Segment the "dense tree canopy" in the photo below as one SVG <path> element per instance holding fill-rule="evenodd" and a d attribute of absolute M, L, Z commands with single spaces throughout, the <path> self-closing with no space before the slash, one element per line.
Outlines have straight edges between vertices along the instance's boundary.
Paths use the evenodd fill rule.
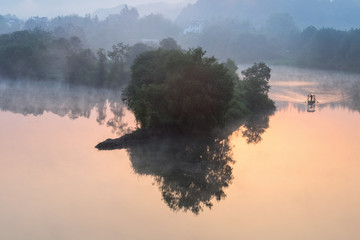
<path fill-rule="evenodd" d="M 269 80 L 271 76 L 271 70 L 265 63 L 261 62 L 260 63 L 256 63 L 251 67 L 241 72 L 244 76 L 243 81 L 243 85 L 245 92 L 245 99 L 247 102 L 248 106 L 251 110 L 255 110 L 272 108 L 274 105 L 273 101 L 268 98 L 268 93 L 270 89 Z"/>
<path fill-rule="evenodd" d="M 316 29 L 315 27 L 310 26 L 303 31 L 298 38 L 295 44 L 292 56 L 295 65 L 313 68 L 333 69 L 355 72 L 360 72 L 360 29 L 352 29 L 348 31 L 342 31 L 329 28 Z"/>
<path fill-rule="evenodd" d="M 48 54 L 46 54 L 46 49 L 49 44 L 51 39 L 49 34 L 45 32 L 39 31 L 30 32 L 26 31 L 22 31 L 9 34 L 0 35 L 0 75 L 11 78 L 23 77 L 40 79 L 44 77 L 46 70 L 45 64 L 50 60 Z"/>
<path fill-rule="evenodd" d="M 129 109 L 133 111 L 137 120 L 143 129 L 161 128 L 174 130 L 178 132 L 191 132 L 204 131 L 223 126 L 227 121 L 242 117 L 254 110 L 273 108 L 274 104 L 267 96 L 269 89 L 268 81 L 270 77 L 270 69 L 263 63 L 256 64 L 244 72 L 245 78 L 241 82 L 236 72 L 238 66 L 230 59 L 225 63 L 220 63 L 213 57 L 205 57 L 205 53 L 200 47 L 186 52 L 181 50 L 167 50 L 161 49 L 144 53 L 136 59 L 132 68 L 132 80 L 123 94 Z"/>
<path fill-rule="evenodd" d="M 126 98 L 128 106 L 134 113 L 142 128 L 156 128 L 156 127 L 177 129 L 181 131 L 206 130 L 224 124 L 224 117 L 233 94 L 234 82 L 235 80 L 229 69 L 223 64 L 218 63 L 216 59 L 212 57 L 204 57 L 205 53 L 202 49 L 198 48 L 186 52 L 179 50 L 165 50 L 161 49 L 144 53 L 137 58 L 132 68 L 132 79 L 127 89 L 124 94 Z"/>

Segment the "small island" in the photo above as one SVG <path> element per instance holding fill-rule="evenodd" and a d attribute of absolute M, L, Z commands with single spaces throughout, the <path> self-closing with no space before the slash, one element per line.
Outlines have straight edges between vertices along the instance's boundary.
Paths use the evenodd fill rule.
<path fill-rule="evenodd" d="M 175 136 L 210 135 L 222 129 L 228 124 L 260 111 L 276 109 L 274 103 L 268 96 L 270 88 L 269 82 L 271 70 L 264 62 L 257 63 L 242 72 L 243 78 L 239 78 L 236 64 L 230 58 L 224 63 L 219 63 L 215 57 L 205 57 L 206 52 L 199 48 L 184 51 L 178 48 L 170 49 L 160 49 L 143 53 L 136 58 L 131 69 L 131 81 L 123 93 L 123 100 L 134 114 L 139 126 L 138 130 L 117 139 L 109 139 L 97 145 L 96 148 L 103 150 L 127 148 L 132 145 L 140 144 L 147 141 L 168 136 Z"/>

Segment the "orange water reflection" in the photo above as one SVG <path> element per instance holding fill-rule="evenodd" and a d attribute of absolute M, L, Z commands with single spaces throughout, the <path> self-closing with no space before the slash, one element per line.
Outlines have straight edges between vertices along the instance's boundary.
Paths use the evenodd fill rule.
<path fill-rule="evenodd" d="M 6 112 L 0 112 L 1 133 L 0 201 L 2 207 L 0 217 L 1 239 L 178 239 L 215 239 L 222 237 L 233 239 L 354 239 L 359 234 L 360 212 L 360 176 L 358 172 L 360 151 L 358 147 L 360 114 L 343 109 L 325 108 L 312 115 L 291 107 L 270 117 L 270 126 L 262 136 L 262 142 L 248 145 L 242 134 L 232 134 L 230 143 L 233 147 L 233 159 L 237 162 L 233 167 L 233 182 L 226 190 L 227 198 L 198 216 L 181 212 L 174 213 L 164 204 L 151 176 L 134 175 L 126 151 L 97 152 L 93 147 L 96 143 L 108 137 L 115 136 L 108 127 L 97 125 L 94 119 L 81 118 L 75 121 L 50 114 L 46 114 L 41 117 L 26 117 Z"/>
<path fill-rule="evenodd" d="M 233 135 L 231 140 L 234 146 L 234 157 L 237 161 L 234 171 L 236 179 L 232 187 L 238 199 L 227 199 L 238 203 L 242 210 L 242 216 L 233 218 L 243 226 L 247 226 L 243 234 L 251 239 L 265 239 L 267 235 L 271 239 L 355 239 L 359 232 L 358 225 L 360 221 L 360 177 L 358 173 L 360 150 L 357 145 L 360 139 L 360 115 L 346 110 L 326 108 L 316 114 L 300 113 L 295 108 L 289 107 L 286 111 L 278 112 L 271 118 L 269 130 L 264 134 L 262 142 L 255 146 L 247 145 L 243 138 Z"/>
<path fill-rule="evenodd" d="M 213 209 L 206 208 L 198 215 L 182 211 L 174 212 L 165 203 L 153 174 L 141 174 L 133 168 L 129 154 L 126 150 L 112 151 L 97 151 L 94 146 L 105 139 L 119 136 L 107 125 L 108 119 L 99 126 L 97 105 L 86 99 L 88 93 L 79 97 L 76 93 L 64 99 L 80 99 L 75 106 L 71 100 L 63 102 L 60 114 L 55 100 L 51 102 L 51 94 L 37 98 L 35 103 L 24 102 L 26 94 L 16 99 L 7 98 L 0 102 L 0 233 L 0 239 L 13 240 L 84 239 L 88 240 L 149 239 L 244 239 L 254 240 L 275 239 L 280 240 L 297 239 L 302 240 L 357 239 L 360 234 L 360 176 L 359 172 L 360 166 L 360 122 L 359 105 L 355 94 L 350 97 L 345 94 L 357 84 L 342 88 L 335 83 L 330 86 L 321 84 L 299 84 L 300 80 L 290 73 L 286 76 L 296 85 L 281 83 L 274 87 L 271 94 L 281 97 L 277 99 L 278 111 L 270 117 L 269 125 L 261 135 L 261 140 L 250 143 L 243 136 L 244 127 L 240 128 L 231 135 L 229 144 L 232 150 L 232 181 L 224 191 L 227 197 L 218 202 L 214 201 Z M 319 91 L 319 101 L 326 99 L 326 104 L 319 105 L 315 113 L 307 113 L 303 99 L 314 88 Z M 125 123 L 134 124 L 132 119 L 127 113 L 120 119 L 112 116 L 111 106 L 107 105 L 106 111 L 117 127 Z M 274 77 L 277 82 L 283 81 L 275 72 Z M 301 70 L 297 70 L 300 76 L 308 76 Z M 12 100 L 17 104 L 11 105 Z"/>

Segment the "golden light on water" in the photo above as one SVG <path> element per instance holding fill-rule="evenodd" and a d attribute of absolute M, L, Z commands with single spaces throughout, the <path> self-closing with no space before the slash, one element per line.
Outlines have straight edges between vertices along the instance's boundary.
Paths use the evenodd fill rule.
<path fill-rule="evenodd" d="M 218 202 L 214 199 L 212 209 L 206 208 L 198 215 L 188 212 L 171 210 L 164 200 L 155 176 L 151 174 L 152 166 L 144 165 L 146 175 L 136 173 L 130 154 L 127 150 L 99 151 L 93 147 L 105 139 L 119 137 L 113 126 L 135 127 L 134 118 L 119 105 L 106 105 L 106 119 L 99 125 L 96 107 L 91 109 L 85 94 L 76 93 L 81 103 L 72 108 L 70 100 L 65 102 L 60 115 L 53 111 L 59 107 L 46 97 L 45 111 L 35 116 L 29 113 L 32 109 L 41 110 L 44 104 L 39 100 L 20 103 L 30 97 L 24 93 L 11 101 L 1 102 L 2 109 L 12 109 L 0 111 L 0 166 L 0 239 L 26 239 L 33 240 L 62 239 L 197 239 L 249 239 L 253 240 L 274 239 L 280 240 L 297 239 L 354 239 L 359 235 L 360 215 L 360 180 L 359 169 L 360 115 L 356 99 L 351 97 L 346 89 L 333 88 L 319 84 L 301 84 L 299 79 L 292 77 L 288 85 L 278 78 L 275 70 L 274 77 L 275 83 L 271 93 L 279 108 L 269 119 L 269 123 L 257 144 L 248 144 L 248 140 L 243 136 L 244 126 L 231 134 L 229 144 L 232 151 L 232 181 L 224 191 L 227 196 Z M 319 102 L 314 113 L 307 113 L 305 102 L 309 90 L 316 90 Z M 83 109 L 91 114 L 74 113 L 63 116 L 67 109 Z M 113 116 L 114 112 L 123 112 L 122 117 Z"/>
<path fill-rule="evenodd" d="M 337 236 L 333 239 L 346 236 L 351 238 L 358 230 L 355 223 L 359 223 L 360 208 L 357 204 L 360 200 L 360 178 L 358 174 L 360 150 L 354 143 L 360 141 L 360 131 L 359 127 L 360 115 L 341 109 L 333 109 L 327 108 L 315 114 L 299 113 L 296 108 L 289 107 L 286 111 L 277 113 L 270 119 L 270 127 L 264 135 L 261 143 L 255 146 L 247 145 L 241 136 L 232 135 L 232 142 L 234 146 L 234 159 L 238 160 L 234 168 L 235 182 L 231 188 L 239 198 L 237 201 L 238 207 L 242 209 L 242 214 L 244 229 L 253 229 L 252 236 L 250 232 L 245 233 L 252 239 L 264 239 L 267 233 L 279 239 L 328 239 Z M 348 124 L 343 124 L 345 120 Z"/>

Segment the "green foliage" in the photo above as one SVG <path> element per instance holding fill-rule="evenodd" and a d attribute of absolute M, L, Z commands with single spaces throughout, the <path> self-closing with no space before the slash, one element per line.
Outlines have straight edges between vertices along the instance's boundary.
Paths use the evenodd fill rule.
<path fill-rule="evenodd" d="M 5 34 L 0 36 L 0 75 L 10 78 L 16 78 L 25 77 L 39 79 L 43 78 L 46 73 L 46 68 L 48 60 L 48 56 L 46 55 L 47 43 L 50 42 L 50 36 L 48 33 L 38 30 L 33 32 L 25 31 L 17 32 L 10 34 Z"/>
<path fill-rule="evenodd" d="M 225 121 L 225 115 L 229 106 L 230 99 L 232 99 L 235 79 L 228 68 L 223 64 L 219 64 L 215 58 L 211 57 L 205 57 L 205 52 L 200 48 L 196 48 L 185 52 L 178 50 L 166 50 L 160 49 L 156 51 L 147 52 L 141 55 L 136 59 L 132 69 L 132 79 L 124 94 L 128 106 L 134 113 L 136 118 L 143 129 L 154 128 L 167 128 L 176 129 L 181 132 L 187 132 L 207 130 L 223 125 Z"/>
<path fill-rule="evenodd" d="M 237 73 L 238 68 L 236 64 L 232 59 L 228 58 L 224 64 L 225 67 L 229 70 L 229 74 L 231 74 L 234 79 L 239 80 L 239 77 Z"/>
<path fill-rule="evenodd" d="M 226 59 L 230 57 L 238 62 L 246 63 L 256 61 L 275 58 L 278 56 L 277 50 L 272 42 L 265 36 L 259 32 L 257 32 L 253 26 L 248 22 L 244 22 L 234 19 L 217 19 L 205 22 L 204 24 L 204 28 L 201 34 L 193 40 L 192 45 L 202 46 L 204 49 L 208 50 L 210 54 L 217 56 L 221 59 Z"/>
<path fill-rule="evenodd" d="M 79 37 L 73 36 L 68 39 L 64 38 L 56 38 L 48 32 L 37 29 L 34 31 L 22 31 L 9 34 L 0 35 L 0 76 L 9 79 L 28 79 L 43 80 L 64 81 L 70 84 L 87 85 L 92 86 L 112 88 L 118 88 L 122 87 L 128 83 L 130 79 L 130 67 L 136 56 L 153 48 L 141 43 L 131 46 L 121 43 L 115 44 L 109 52 L 101 48 L 95 53 L 91 49 L 85 48 L 83 43 Z"/>
<path fill-rule="evenodd" d="M 109 67 L 110 69 L 107 80 L 107 85 L 110 87 L 119 87 L 125 83 L 127 83 L 129 79 L 130 75 L 128 69 L 126 69 L 126 67 L 125 63 L 128 56 L 129 46 L 124 44 L 125 43 L 119 43 L 115 45 L 113 45 L 112 49 L 113 50 L 108 52 L 108 56 L 110 59 L 110 65 Z"/>
<path fill-rule="evenodd" d="M 269 17 L 263 26 L 261 31 L 269 40 L 276 48 L 278 52 L 282 54 L 290 49 L 292 45 L 294 40 L 298 37 L 299 30 L 295 23 L 293 19 L 289 14 L 283 13 L 276 13 L 269 16 Z"/>
<path fill-rule="evenodd" d="M 138 20 L 135 24 L 135 28 L 133 31 L 135 36 L 139 39 L 143 38 L 144 39 L 163 39 L 169 37 L 177 37 L 181 31 L 179 27 L 174 23 L 170 20 L 166 19 L 161 15 L 157 14 L 151 14 L 139 19 Z"/>
<path fill-rule="evenodd" d="M 202 29 L 200 33 L 185 34 L 183 42 L 190 46 L 201 46 L 208 51 L 209 54 L 215 55 L 221 59 L 231 58 L 235 60 L 239 63 L 246 63 L 262 61 L 269 61 L 273 63 L 292 65 L 303 67 L 314 68 L 338 70 L 352 72 L 360 72 L 360 29 L 338 30 L 331 28 L 324 28 L 318 29 L 310 25 L 301 32 L 290 15 L 285 13 L 277 13 L 269 16 L 266 22 L 259 29 L 255 29 L 249 22 L 242 22 L 237 19 L 222 19 L 221 17 L 203 22 L 201 25 Z"/>
<path fill-rule="evenodd" d="M 262 30 L 265 34 L 271 38 L 274 38 L 280 41 L 282 37 L 286 39 L 299 32 L 299 30 L 295 23 L 293 19 L 289 14 L 283 13 L 276 13 L 271 15 L 270 15 L 266 22 L 265 23 Z"/>
<path fill-rule="evenodd" d="M 97 67 L 97 86 L 103 86 L 106 80 L 107 74 L 107 56 L 104 49 L 99 49 L 97 52 L 97 56 L 98 60 Z"/>
<path fill-rule="evenodd" d="M 177 50 L 181 49 L 181 48 L 173 38 L 167 38 L 160 41 L 160 47 L 166 50 L 174 50 L 178 49 Z"/>
<path fill-rule="evenodd" d="M 240 80 L 238 75 L 237 72 L 238 68 L 234 61 L 231 59 L 227 59 L 227 60 L 224 64 L 228 69 L 229 72 L 235 80 L 234 87 L 234 91 L 232 99 L 230 100 L 229 107 L 226 113 L 226 117 L 227 121 L 232 121 L 240 119 L 247 115 L 251 113 L 251 112 L 247 107 L 245 103 L 244 93 L 245 95 L 243 84 Z"/>
<path fill-rule="evenodd" d="M 250 109 L 247 106 L 245 99 L 245 92 L 244 90 L 243 83 L 238 81 L 235 84 L 234 89 L 234 93 L 232 98 L 229 104 L 229 107 L 226 113 L 226 120 L 229 122 L 238 120 L 243 118 L 251 113 Z"/>
<path fill-rule="evenodd" d="M 136 57 L 145 52 L 153 50 L 153 48 L 143 43 L 136 43 L 136 44 L 130 47 L 128 51 L 127 60 L 126 62 L 128 69 L 129 67 L 130 69 L 134 62 Z"/>
<path fill-rule="evenodd" d="M 293 55 L 294 60 L 296 65 L 301 66 L 314 68 L 333 69 L 355 72 L 360 72 L 360 29 L 354 29 L 347 31 L 341 31 L 329 28 L 317 29 L 313 27 L 307 27 L 302 33 L 297 43 L 297 47 Z"/>
<path fill-rule="evenodd" d="M 13 37 L 18 34 L 24 41 L 19 44 L 18 39 L 12 43 L 2 44 L 0 48 L 0 74 L 6 77 L 13 78 L 29 77 L 35 79 L 60 79 L 66 75 L 66 59 L 75 51 L 79 51 L 89 46 L 93 49 L 102 48 L 109 50 L 113 44 L 119 42 L 127 43 L 145 40 L 154 45 L 159 39 L 161 49 L 180 49 L 176 41 L 187 47 L 200 46 L 210 54 L 224 60 L 230 57 L 238 63 L 248 63 L 262 61 L 294 65 L 304 67 L 330 69 L 355 72 L 360 72 L 360 52 L 359 29 L 349 29 L 349 25 L 345 28 L 339 23 L 338 18 L 323 20 L 339 11 L 345 12 L 344 8 L 340 8 L 340 1 L 317 1 L 313 7 L 322 13 L 320 17 L 312 10 L 313 19 L 306 19 L 302 24 L 310 23 L 319 26 L 336 26 L 347 31 L 328 28 L 317 29 L 311 26 L 300 31 L 293 18 L 299 20 L 294 9 L 298 9 L 303 1 L 298 1 L 289 5 L 284 0 L 280 0 L 275 4 L 265 1 L 259 5 L 259 12 L 281 6 L 287 11 L 269 11 L 275 13 L 266 18 L 267 14 L 261 18 L 251 20 L 251 11 L 258 8 L 248 5 L 252 1 L 213 1 L 200 1 L 190 6 L 196 8 L 196 12 L 187 12 L 197 19 L 208 19 L 204 21 L 196 21 L 185 30 L 180 27 L 188 26 L 189 21 L 183 22 L 184 13 L 190 9 L 186 8 L 177 20 L 179 25 L 159 15 L 152 14 L 141 18 L 136 9 L 126 7 L 117 14 L 113 14 L 104 19 L 87 16 L 83 17 L 75 15 L 61 16 L 52 19 L 33 17 L 25 22 L 11 15 L 0 16 L 0 33 L 7 33 L 22 29 L 29 29 L 28 35 L 16 33 L 7 35 Z M 149 46 L 136 44 L 128 49 L 128 55 L 125 61 L 125 66 L 107 66 L 100 71 L 106 70 L 106 74 L 100 74 L 97 82 L 97 86 L 118 87 L 124 85 L 129 81 L 130 68 L 136 56 L 142 52 L 151 50 Z M 65 39 L 70 44 L 69 48 L 54 51 L 43 39 L 39 39 L 45 50 L 31 44 L 38 29 L 46 29 L 52 32 L 52 40 Z M 216 5 L 222 12 L 215 18 L 210 18 L 205 14 Z M 343 18 L 343 23 L 355 20 L 348 17 L 356 15 L 358 6 L 353 6 L 352 10 L 346 9 L 351 14 Z M 107 59 L 107 64 L 111 65 L 112 60 Z M 296 8 L 287 9 L 291 5 Z"/>
<path fill-rule="evenodd" d="M 274 102 L 268 98 L 268 93 L 270 89 L 269 80 L 271 76 L 271 70 L 265 63 L 261 62 L 260 63 L 256 63 L 251 67 L 241 72 L 244 76 L 243 80 L 244 96 L 246 102 L 249 109 L 253 111 L 258 110 L 265 109 L 274 108 Z"/>
<path fill-rule="evenodd" d="M 93 52 L 89 49 L 85 49 L 78 52 L 73 53 L 72 55 L 68 57 L 67 64 L 67 81 L 72 84 L 91 85 L 95 84 L 96 80 L 94 78 L 96 75 L 96 65 L 97 61 L 96 57 Z"/>
<path fill-rule="evenodd" d="M 230 102 L 230 106 L 226 114 L 227 121 L 232 121 L 243 118 L 251 113 L 256 112 L 262 110 L 274 110 L 275 108 L 274 102 L 268 97 L 268 93 L 270 89 L 269 80 L 271 76 L 271 70 L 265 63 L 261 62 L 260 63 L 256 63 L 251 67 L 243 71 L 244 78 L 240 81 L 235 81 L 234 93 L 232 98 Z M 228 68 L 233 70 L 230 72 L 236 72 L 237 66 L 235 69 L 231 60 L 228 60 L 226 64 Z"/>

